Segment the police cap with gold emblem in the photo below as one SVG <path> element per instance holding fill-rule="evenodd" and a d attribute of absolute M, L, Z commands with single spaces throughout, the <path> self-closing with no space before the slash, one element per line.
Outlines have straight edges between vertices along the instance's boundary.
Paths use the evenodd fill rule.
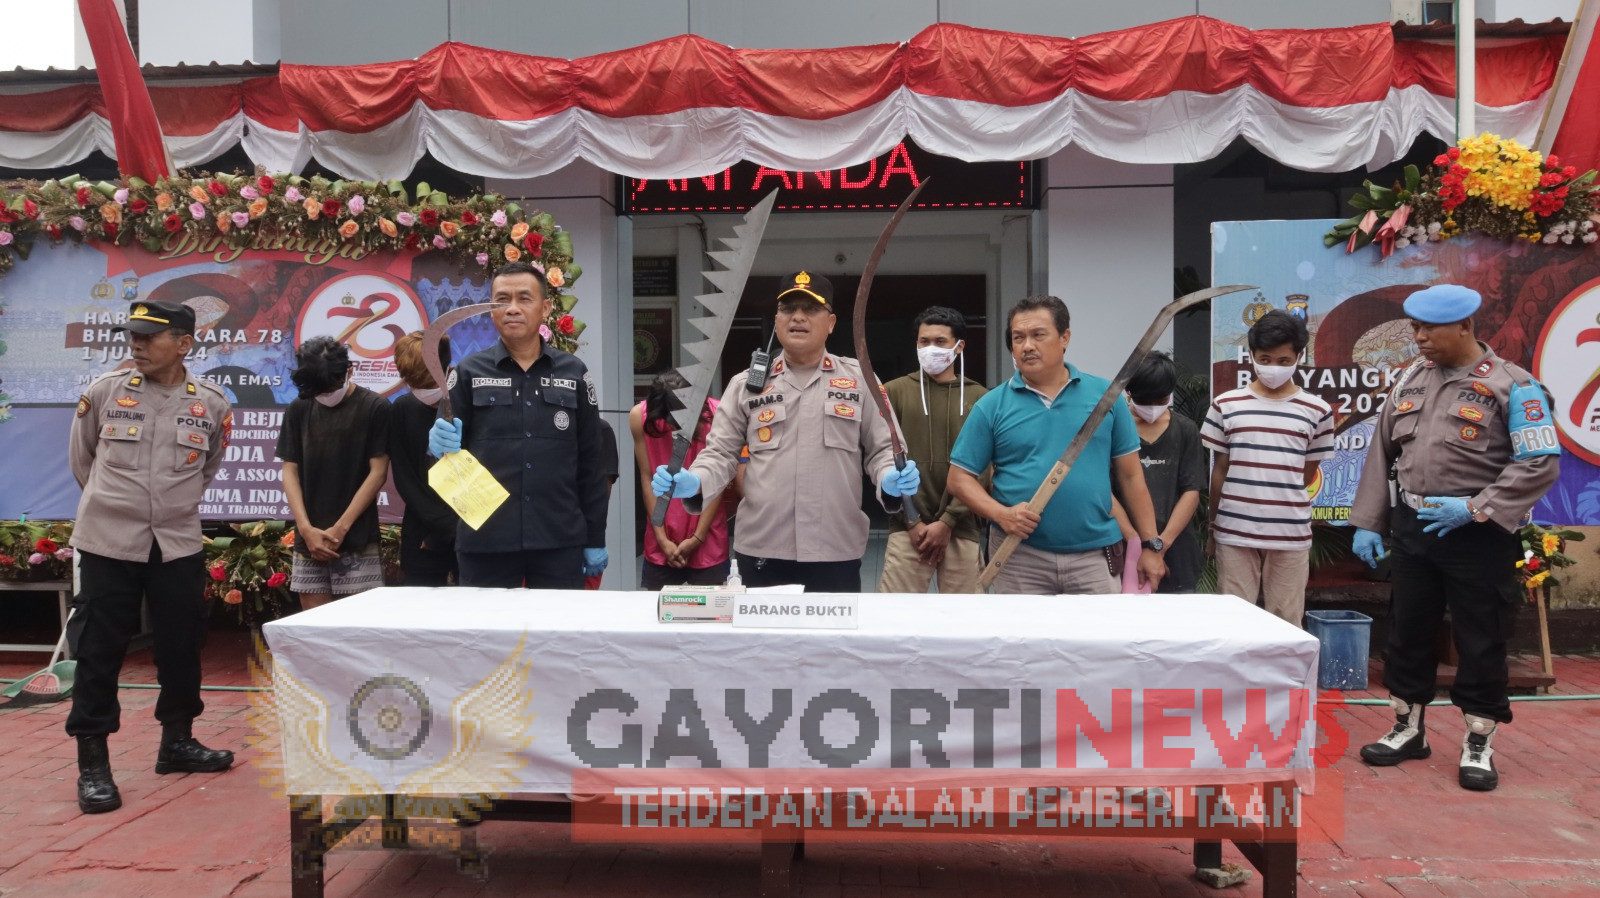
<path fill-rule="evenodd" d="M 805 299 L 813 300 L 831 311 L 833 292 L 831 282 L 825 277 L 804 271 L 800 271 L 788 278 L 777 296 L 777 302 L 782 303 Z"/>
<path fill-rule="evenodd" d="M 1478 291 L 1457 284 L 1437 284 L 1414 293 L 1405 299 L 1403 306 L 1406 315 L 1415 321 L 1427 324 L 1450 324 L 1462 321 L 1473 316 L 1482 305 L 1482 297 Z"/>
<path fill-rule="evenodd" d="M 176 329 L 191 335 L 195 332 L 195 313 L 186 305 L 181 304 L 143 301 L 131 303 L 127 322 L 112 329 L 136 334 L 147 335 L 157 334 L 169 329 Z"/>

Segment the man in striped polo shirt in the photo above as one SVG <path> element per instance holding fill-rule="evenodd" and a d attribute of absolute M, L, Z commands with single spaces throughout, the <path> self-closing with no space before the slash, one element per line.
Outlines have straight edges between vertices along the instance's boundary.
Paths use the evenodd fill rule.
<path fill-rule="evenodd" d="M 1265 314 L 1249 329 L 1247 340 L 1256 377 L 1247 386 L 1221 394 L 1211 404 L 1201 434 L 1202 442 L 1215 453 L 1210 486 L 1209 526 L 1217 563 L 1219 591 L 1254 602 L 1262 598 L 1267 610 L 1297 626 L 1302 626 L 1311 542 L 1311 502 L 1306 489 L 1315 479 L 1320 461 L 1332 452 L 1334 424 L 1332 409 L 1324 400 L 1301 389 L 1292 376 L 1309 339 L 1303 320 L 1275 309 Z"/>

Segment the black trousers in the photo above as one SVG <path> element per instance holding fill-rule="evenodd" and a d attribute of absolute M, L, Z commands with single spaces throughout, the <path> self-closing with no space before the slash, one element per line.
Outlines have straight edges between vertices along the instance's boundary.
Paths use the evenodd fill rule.
<path fill-rule="evenodd" d="M 459 582 L 457 555 L 453 547 L 438 549 L 421 547 L 422 538 L 412 532 L 413 528 L 407 526 L 402 529 L 400 549 L 400 563 L 403 576 L 403 584 L 407 586 L 446 586 L 450 574 L 456 574 Z"/>
<path fill-rule="evenodd" d="M 783 559 L 761 558 L 735 552 L 741 583 L 749 588 L 793 584 L 803 585 L 807 592 L 860 593 L 860 559 L 832 562 L 801 562 Z"/>
<path fill-rule="evenodd" d="M 1442 538 L 1422 531 L 1424 524 L 1410 507 L 1402 504 L 1393 509 L 1391 543 L 1391 627 L 1388 638 L 1384 682 L 1391 694 L 1411 703 L 1433 700 L 1437 665 L 1436 636 L 1446 610 L 1450 615 L 1459 664 L 1450 697 L 1463 712 L 1508 723 L 1513 717 L 1507 697 L 1507 646 L 1523 596 L 1517 581 L 1515 563 L 1521 555 L 1519 539 L 1492 523 L 1468 523 Z"/>
<path fill-rule="evenodd" d="M 459 581 L 462 586 L 497 588 L 564 589 L 583 589 L 583 558 L 581 546 L 551 549 L 510 552 L 458 552 Z"/>
<path fill-rule="evenodd" d="M 202 712 L 200 655 L 206 630 L 207 608 L 204 598 L 205 574 L 203 552 L 165 561 L 154 544 L 147 562 L 128 562 L 80 551 L 80 589 L 75 598 L 68 639 L 78 663 L 66 730 L 69 735 L 103 735 L 117 732 L 121 724 L 116 685 L 129 643 L 139 630 L 141 606 L 147 599 L 154 639 L 154 657 L 160 689 L 154 716 L 165 726 L 187 726 Z"/>
<path fill-rule="evenodd" d="M 658 591 L 667 586 L 688 585 L 720 586 L 726 582 L 730 571 L 730 562 L 726 560 L 706 568 L 674 568 L 664 565 L 658 565 L 646 560 L 643 565 L 640 588 L 649 591 Z"/>

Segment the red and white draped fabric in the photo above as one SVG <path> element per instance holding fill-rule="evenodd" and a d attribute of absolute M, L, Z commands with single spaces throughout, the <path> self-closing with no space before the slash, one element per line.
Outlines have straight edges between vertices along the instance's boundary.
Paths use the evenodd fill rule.
<path fill-rule="evenodd" d="M 312 157 L 346 178 L 403 178 L 425 152 L 458 171 L 494 177 L 533 177 L 582 159 L 608 171 L 645 179 L 708 175 L 743 159 L 784 170 L 823 170 L 863 162 L 909 136 L 931 152 L 971 161 L 1040 159 L 1074 143 L 1102 157 L 1140 164 L 1204 161 L 1240 137 L 1285 164 L 1304 170 L 1340 171 L 1393 161 L 1422 134 L 1453 135 L 1454 51 L 1450 44 L 1396 40 L 1390 26 L 1254 31 L 1206 17 L 1190 17 L 1074 40 L 935 24 L 906 43 L 810 50 L 740 50 L 689 35 L 577 60 L 539 58 L 448 42 L 413 61 L 341 67 L 282 65 L 278 75 L 231 84 L 151 88 L 173 159 L 179 167 L 201 163 L 236 144 L 269 170 L 297 170 Z M 97 87 L 79 86 L 25 94 L 0 94 L 0 165 L 27 168 L 69 165 L 93 150 L 114 151 Z M 1532 142 L 1565 40 L 1556 35 L 1479 47 L 1477 96 L 1479 129 Z"/>

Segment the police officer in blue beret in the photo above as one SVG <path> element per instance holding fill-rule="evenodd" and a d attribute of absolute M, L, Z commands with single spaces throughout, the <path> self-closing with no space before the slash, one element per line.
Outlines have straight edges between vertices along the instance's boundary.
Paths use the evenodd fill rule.
<path fill-rule="evenodd" d="M 1498 356 L 1475 336 L 1473 318 L 1483 302 L 1477 290 L 1445 283 L 1414 292 L 1404 303 L 1419 355 L 1396 382 L 1380 410 L 1350 517 L 1356 530 L 1353 551 L 1374 568 L 1390 542 L 1392 619 L 1383 676 L 1397 717 L 1391 732 L 1360 750 L 1368 765 L 1387 766 L 1431 755 L 1424 724 L 1426 705 L 1435 698 L 1436 633 L 1448 609 L 1460 663 L 1449 695 L 1468 723 L 1458 768 L 1458 785 L 1476 791 L 1492 791 L 1498 784 L 1492 741 L 1498 726 L 1513 720 L 1507 696 L 1507 641 L 1523 597 L 1515 569 L 1522 552 L 1517 532 L 1532 508 L 1557 479 L 1559 464 L 1547 396 L 1526 370 Z"/>

